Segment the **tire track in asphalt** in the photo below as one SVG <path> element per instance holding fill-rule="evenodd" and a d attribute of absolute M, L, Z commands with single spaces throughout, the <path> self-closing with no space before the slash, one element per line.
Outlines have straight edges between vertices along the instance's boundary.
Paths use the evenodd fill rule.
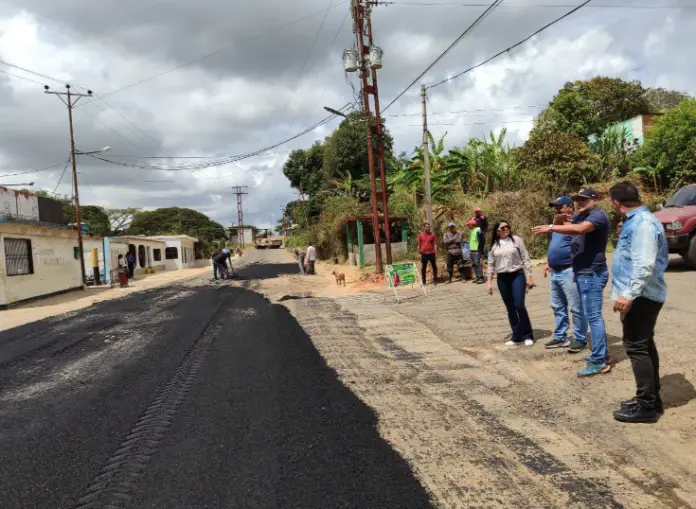
<path fill-rule="evenodd" d="M 120 448 L 109 459 L 101 472 L 77 501 L 74 509 L 99 509 L 125 507 L 145 470 L 152 457 L 156 453 L 182 402 L 194 383 L 209 352 L 213 341 L 220 332 L 218 312 L 226 300 L 221 297 L 211 317 L 178 368 L 167 383 L 161 390 L 121 444 Z"/>

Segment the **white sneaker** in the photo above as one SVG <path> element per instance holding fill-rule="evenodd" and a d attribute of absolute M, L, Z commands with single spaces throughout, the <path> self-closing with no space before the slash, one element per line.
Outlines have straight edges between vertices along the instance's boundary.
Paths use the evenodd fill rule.
<path fill-rule="evenodd" d="M 534 341 L 532 339 L 528 339 L 524 341 L 525 346 L 532 346 L 534 345 Z"/>
<path fill-rule="evenodd" d="M 519 342 L 515 342 L 511 340 L 509 340 L 504 344 L 507 346 L 515 346 L 520 344 Z"/>

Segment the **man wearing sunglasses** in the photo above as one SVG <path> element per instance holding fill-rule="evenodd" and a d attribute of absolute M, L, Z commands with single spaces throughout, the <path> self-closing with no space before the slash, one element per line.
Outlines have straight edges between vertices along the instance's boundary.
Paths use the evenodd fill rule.
<path fill-rule="evenodd" d="M 573 271 L 592 338 L 592 353 L 584 359 L 588 362 L 585 368 L 578 372 L 578 376 L 584 377 L 607 373 L 612 369 L 609 360 L 605 326 L 602 309 L 603 301 L 603 291 L 608 282 L 609 276 L 606 256 L 609 228 L 609 219 L 606 213 L 597 207 L 599 197 L 594 189 L 588 187 L 580 190 L 573 198 L 576 204 L 576 214 L 571 221 L 564 224 L 556 224 L 536 226 L 531 230 L 535 233 L 559 233 L 574 236 L 571 246 Z M 568 350 L 572 353 L 580 351 L 579 349 Z"/>

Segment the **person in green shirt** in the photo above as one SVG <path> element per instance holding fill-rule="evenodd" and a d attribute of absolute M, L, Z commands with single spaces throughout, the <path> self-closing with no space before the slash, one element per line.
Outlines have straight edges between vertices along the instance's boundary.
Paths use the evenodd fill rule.
<path fill-rule="evenodd" d="M 470 230 L 469 237 L 469 247 L 471 260 L 475 274 L 475 284 L 481 284 L 485 283 L 482 267 L 482 254 L 484 247 L 484 240 L 482 231 L 475 220 L 473 219 L 466 223 Z"/>

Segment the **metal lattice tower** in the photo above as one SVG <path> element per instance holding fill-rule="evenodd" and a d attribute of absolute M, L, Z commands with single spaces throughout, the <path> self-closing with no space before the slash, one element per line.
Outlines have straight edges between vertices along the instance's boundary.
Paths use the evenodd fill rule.
<path fill-rule="evenodd" d="M 237 197 L 237 207 L 238 217 L 237 222 L 238 240 L 241 248 L 243 248 L 245 244 L 244 233 L 243 206 L 242 208 L 242 195 L 248 194 L 247 190 L 249 186 L 232 186 L 233 192 Z"/>

